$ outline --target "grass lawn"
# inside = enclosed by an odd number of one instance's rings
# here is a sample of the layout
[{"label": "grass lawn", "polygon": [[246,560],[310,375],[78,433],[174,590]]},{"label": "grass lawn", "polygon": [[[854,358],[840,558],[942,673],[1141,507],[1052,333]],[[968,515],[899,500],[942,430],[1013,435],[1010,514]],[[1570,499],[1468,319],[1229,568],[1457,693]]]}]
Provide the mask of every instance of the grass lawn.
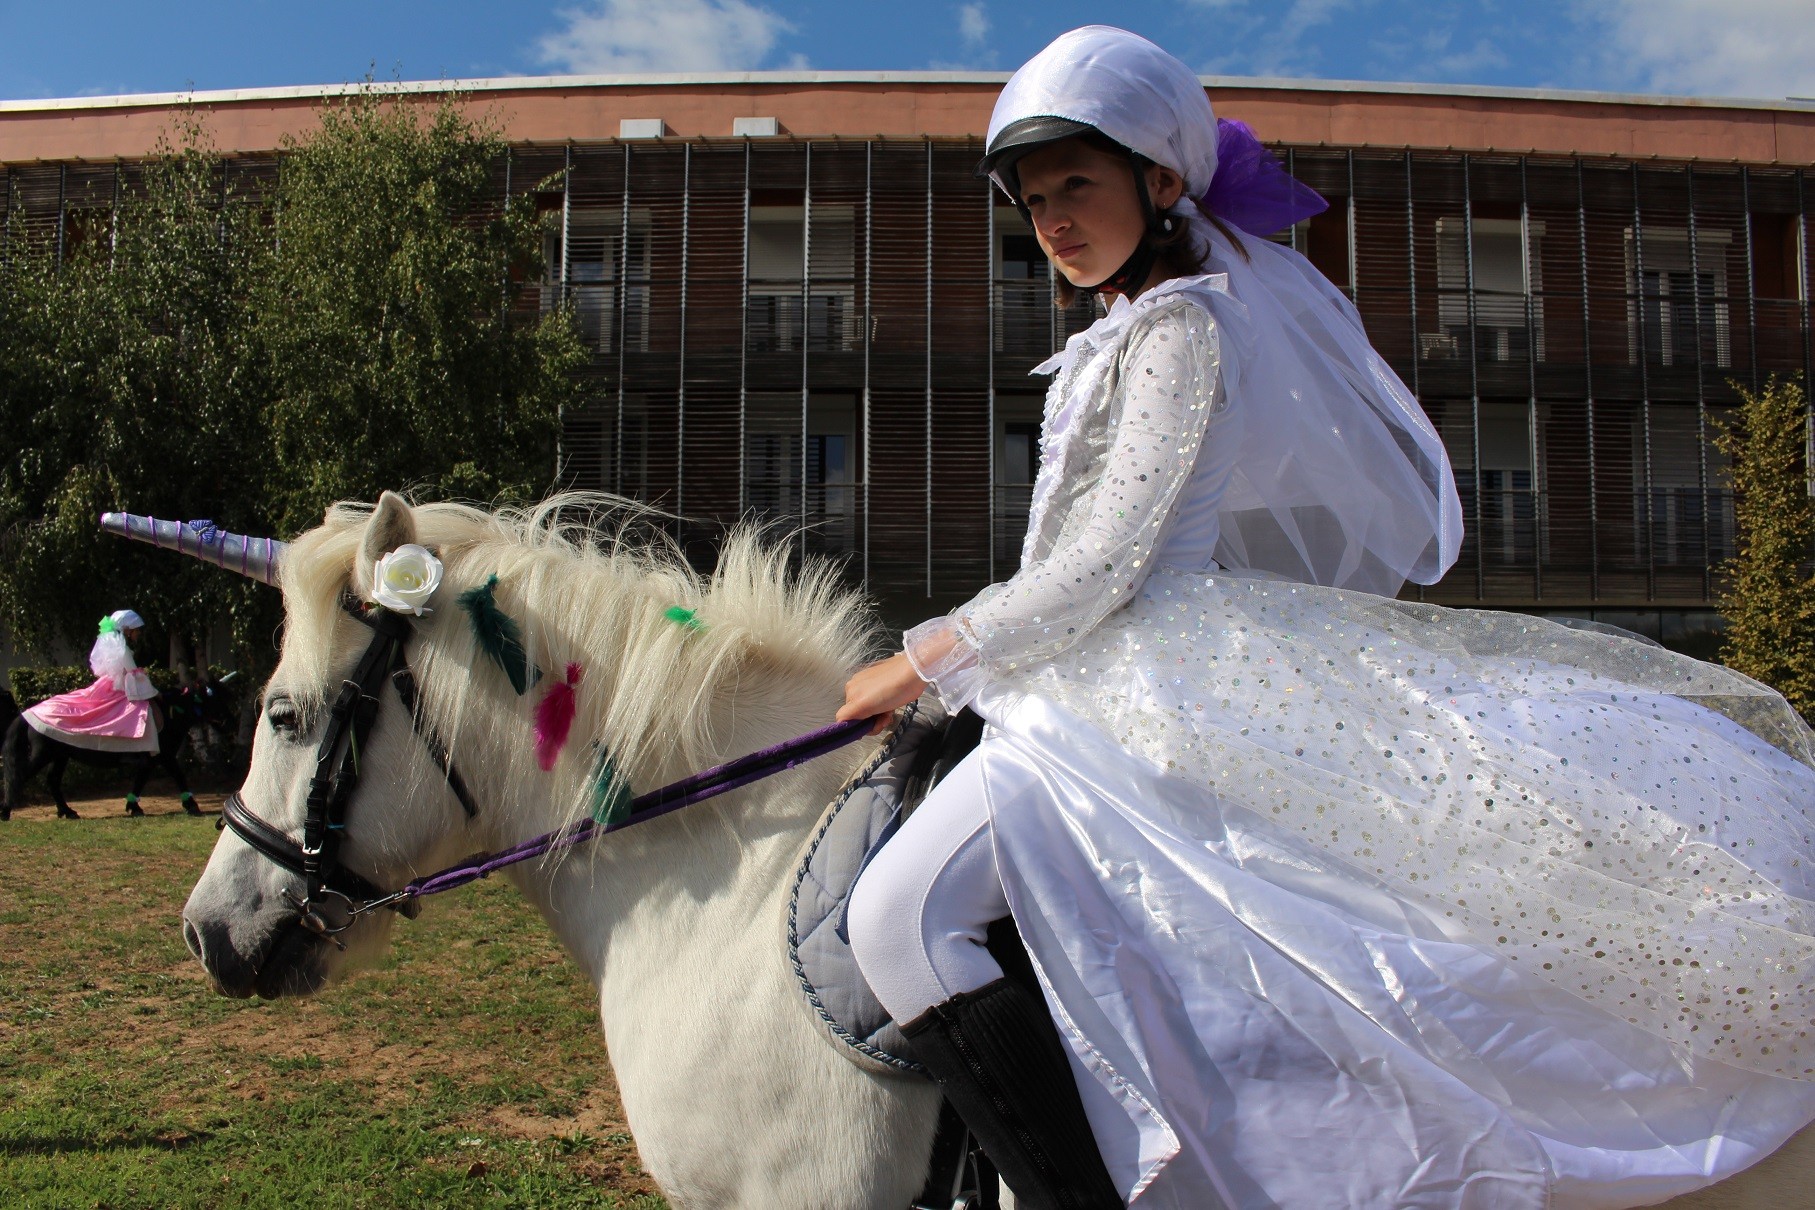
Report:
[{"label": "grass lawn", "polygon": [[385,963],[309,1001],[233,1001],[216,995],[181,940],[179,910],[214,841],[220,794],[197,793],[207,819],[183,816],[174,798],[146,798],[144,820],[123,818],[119,794],[72,801],[85,819],[56,822],[49,806],[32,806],[0,826],[0,1200],[10,1207],[631,1207],[654,1210],[665,1205],[639,1169],[607,1065],[592,993],[536,916],[505,883],[482,882],[427,904],[420,920],[399,922]]}]

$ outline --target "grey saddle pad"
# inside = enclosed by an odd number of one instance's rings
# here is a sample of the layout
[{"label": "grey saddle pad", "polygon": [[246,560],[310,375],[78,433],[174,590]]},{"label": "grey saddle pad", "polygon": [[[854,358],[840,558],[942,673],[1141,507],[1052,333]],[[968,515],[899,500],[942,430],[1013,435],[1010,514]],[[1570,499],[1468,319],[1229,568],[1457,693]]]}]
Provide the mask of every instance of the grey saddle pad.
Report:
[{"label": "grey saddle pad", "polygon": [[845,937],[844,921],[848,896],[868,859],[886,841],[925,791],[945,732],[946,714],[930,696],[914,706],[869,765],[845,787],[827,809],[797,871],[787,913],[787,950],[800,987],[820,1022],[856,1061],[878,1064],[897,1071],[926,1074],[912,1058],[909,1045],[862,978]]}]

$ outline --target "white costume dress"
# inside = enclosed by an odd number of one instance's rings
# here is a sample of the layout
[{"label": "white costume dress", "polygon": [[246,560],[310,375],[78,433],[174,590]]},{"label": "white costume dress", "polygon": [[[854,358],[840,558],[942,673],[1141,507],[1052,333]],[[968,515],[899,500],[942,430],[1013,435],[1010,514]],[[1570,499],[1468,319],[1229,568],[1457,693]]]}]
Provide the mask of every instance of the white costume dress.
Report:
[{"label": "white costume dress", "polygon": [[[1815,744],[1780,697],[1739,675],[1637,641],[1516,615],[1443,609],[1255,570],[1250,556],[1315,574],[1392,580],[1394,563],[1318,540],[1345,499],[1392,511],[1395,476],[1441,450],[1419,414],[1337,434],[1361,455],[1345,477],[1310,455],[1313,477],[1282,496],[1324,423],[1278,363],[1253,360],[1277,319],[1253,284],[1290,251],[1247,238],[1248,265],[1214,235],[1209,276],[1174,280],[1114,309],[1058,357],[1022,571],[954,612],[909,632],[908,652],[949,705],[972,704],[991,722],[981,749],[998,873],[1076,1063],[1086,1107],[1113,1178],[1139,1207],[1607,1207],[1649,1204],[1727,1175],[1762,1157],[1815,1115],[1815,839]],[[1447,464],[1437,491],[1408,491],[1401,512],[1428,517],[1409,557],[1446,564]]]},{"label": "white costume dress", "polygon": [[[1743,676],[1632,639],[1499,612],[1448,609],[1393,600],[1407,578],[1431,584],[1454,562],[1462,536],[1458,495],[1441,442],[1411,395],[1371,349],[1355,309],[1295,252],[1257,238],[1218,235],[1188,199],[1169,212],[1192,226],[1208,270],[1118,303],[1041,370],[1054,371],[1022,570],[906,636],[908,656],[950,707],[971,702],[990,723],[978,754],[995,866],[1058,1023],[1110,1175],[1137,1207],[1525,1209],[1648,1205],[1732,1174],[1815,1118],[1815,736],[1778,695]],[[1265,174],[1218,176],[1219,132],[1191,69],[1134,34],[1092,26],[1064,35],[1014,75],[997,104],[990,135],[1032,115],[1068,118],[1175,170],[1224,217],[1282,187]]]}]

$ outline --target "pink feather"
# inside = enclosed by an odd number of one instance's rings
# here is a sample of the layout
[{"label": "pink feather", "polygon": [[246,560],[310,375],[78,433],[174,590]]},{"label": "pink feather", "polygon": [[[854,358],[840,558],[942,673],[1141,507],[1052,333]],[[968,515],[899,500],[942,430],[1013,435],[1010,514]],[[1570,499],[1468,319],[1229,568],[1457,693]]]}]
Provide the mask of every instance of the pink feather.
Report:
[{"label": "pink feather", "polygon": [[535,750],[540,768],[545,771],[552,770],[560,752],[567,741],[576,711],[575,688],[582,676],[582,666],[577,663],[567,663],[565,681],[550,686],[536,707],[534,721]]}]

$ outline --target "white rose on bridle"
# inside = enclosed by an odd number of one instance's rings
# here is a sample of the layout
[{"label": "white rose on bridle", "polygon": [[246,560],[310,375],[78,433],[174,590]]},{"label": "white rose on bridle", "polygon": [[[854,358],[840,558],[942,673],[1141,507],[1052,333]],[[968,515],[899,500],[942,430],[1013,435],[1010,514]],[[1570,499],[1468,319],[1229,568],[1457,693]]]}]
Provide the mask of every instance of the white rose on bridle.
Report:
[{"label": "white rose on bridle", "polygon": [[400,546],[378,560],[373,573],[374,584],[372,598],[375,603],[393,611],[421,616],[427,611],[427,603],[441,584],[443,572],[442,562],[425,547],[413,543]]}]

